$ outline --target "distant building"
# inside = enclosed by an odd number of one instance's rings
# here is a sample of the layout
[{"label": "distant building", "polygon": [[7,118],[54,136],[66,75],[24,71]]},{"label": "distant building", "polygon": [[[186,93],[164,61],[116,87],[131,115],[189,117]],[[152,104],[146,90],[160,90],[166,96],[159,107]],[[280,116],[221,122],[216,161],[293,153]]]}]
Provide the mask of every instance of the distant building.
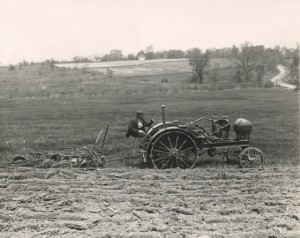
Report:
[{"label": "distant building", "polygon": [[146,60],[146,58],[144,54],[140,54],[138,57],[138,60]]}]

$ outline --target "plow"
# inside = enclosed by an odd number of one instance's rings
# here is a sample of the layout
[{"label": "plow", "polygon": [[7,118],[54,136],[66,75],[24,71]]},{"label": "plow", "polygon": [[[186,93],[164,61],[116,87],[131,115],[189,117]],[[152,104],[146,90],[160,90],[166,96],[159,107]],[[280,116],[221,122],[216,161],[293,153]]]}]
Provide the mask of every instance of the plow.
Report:
[{"label": "plow", "polygon": [[[83,168],[87,169],[94,168],[103,168],[106,164],[108,155],[105,149],[105,142],[109,128],[109,124],[107,124],[103,137],[103,129],[101,129],[96,140],[94,144],[90,145],[86,145],[75,150],[74,151],[68,148],[60,148],[60,150],[47,151],[37,152],[31,152],[30,157],[29,161],[22,156],[18,156],[13,159],[13,163],[16,164],[26,166],[42,168],[68,167],[73,168]],[[99,145],[101,138],[102,140],[101,145]]]}]

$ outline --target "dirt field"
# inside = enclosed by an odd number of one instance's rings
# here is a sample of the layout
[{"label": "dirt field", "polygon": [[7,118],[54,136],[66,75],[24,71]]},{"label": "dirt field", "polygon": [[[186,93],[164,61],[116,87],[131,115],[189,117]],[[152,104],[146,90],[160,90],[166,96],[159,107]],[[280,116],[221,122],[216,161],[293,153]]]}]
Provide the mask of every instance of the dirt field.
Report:
[{"label": "dirt field", "polygon": [[173,170],[113,169],[109,168],[93,171],[58,169],[42,169],[8,167],[0,169],[0,237],[200,237],[204,238],[213,237],[300,237],[300,229],[299,168],[269,168],[258,170],[253,170],[230,168],[197,168],[193,170]]}]

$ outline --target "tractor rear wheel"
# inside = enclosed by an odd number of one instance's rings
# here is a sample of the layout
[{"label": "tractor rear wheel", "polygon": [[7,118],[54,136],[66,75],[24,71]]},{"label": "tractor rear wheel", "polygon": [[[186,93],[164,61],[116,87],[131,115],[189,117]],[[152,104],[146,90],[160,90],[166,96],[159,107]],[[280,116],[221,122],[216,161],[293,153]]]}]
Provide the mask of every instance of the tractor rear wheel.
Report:
[{"label": "tractor rear wheel", "polygon": [[179,168],[186,169],[192,169],[196,163],[197,157],[197,148],[195,143],[193,139],[187,134],[183,132],[179,131],[169,131],[161,135],[154,141],[150,151],[150,157],[152,161],[154,167],[157,169]]}]

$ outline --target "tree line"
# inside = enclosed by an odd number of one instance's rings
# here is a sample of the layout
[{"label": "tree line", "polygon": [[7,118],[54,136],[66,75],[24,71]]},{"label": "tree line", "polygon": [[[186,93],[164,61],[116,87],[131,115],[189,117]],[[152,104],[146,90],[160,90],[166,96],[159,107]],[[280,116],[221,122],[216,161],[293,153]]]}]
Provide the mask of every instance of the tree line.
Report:
[{"label": "tree line", "polygon": [[[194,71],[195,75],[194,81],[200,84],[202,84],[206,78],[210,78],[213,82],[218,80],[217,70],[218,66],[213,64],[211,59],[216,58],[221,58],[229,60],[234,68],[232,79],[235,83],[244,83],[255,82],[258,86],[262,85],[263,78],[267,72],[277,72],[276,68],[278,64],[282,64],[289,68],[290,81],[293,83],[299,83],[299,51],[298,49],[275,46],[274,48],[266,48],[262,45],[254,45],[249,42],[245,42],[239,46],[235,46],[219,49],[215,48],[204,51],[199,48],[192,48],[186,51],[178,50],[174,49],[162,51],[154,51],[152,45],[150,45],[136,54],[132,54],[124,55],[122,50],[116,49],[112,50],[108,53],[101,56],[95,56],[93,58],[78,56],[73,57],[71,61],[59,61],[51,59],[40,63],[50,65],[52,71],[55,63],[81,63],[102,62],[122,60],[139,60],[141,57],[146,60],[161,59],[188,59],[189,63]],[[28,66],[29,62],[24,59],[23,62],[16,65],[20,68]],[[15,70],[15,65],[10,65],[8,70]]]},{"label": "tree line", "polygon": [[291,76],[298,81],[299,75],[299,70],[297,70],[299,66],[299,53],[297,49],[293,49],[281,48],[277,46],[273,48],[266,48],[262,45],[255,46],[249,42],[245,42],[238,47],[234,45],[230,48],[217,49],[207,50],[204,52],[197,48],[194,48],[187,51],[187,58],[189,59],[189,63],[192,67],[196,75],[195,81],[201,84],[210,72],[210,76],[211,80],[217,80],[216,70],[217,66],[211,65],[211,58],[226,58],[231,62],[234,68],[234,73],[231,77],[235,83],[246,83],[253,82],[258,86],[262,86],[264,76],[266,72],[277,72],[277,64],[282,64],[289,68]]},{"label": "tree line", "polygon": [[[126,57],[121,50],[117,49],[112,50],[107,54],[102,57],[95,58],[94,61],[102,62],[122,60],[137,60],[141,57],[146,60],[161,59],[187,59],[193,70],[195,75],[194,82],[202,84],[206,78],[214,82],[218,82],[218,75],[217,70],[219,66],[213,64],[211,59],[216,58],[222,58],[230,61],[232,69],[232,81],[235,83],[254,83],[258,86],[262,86],[264,76],[268,73],[277,73],[277,64],[283,64],[290,70],[290,76],[294,82],[298,82],[299,76],[299,53],[298,49],[276,46],[273,48],[267,48],[262,45],[254,45],[249,42],[245,42],[238,46],[233,45],[232,47],[216,49],[218,48],[209,49],[204,51],[199,48],[192,48],[186,51],[178,50],[175,49],[163,51],[154,51],[152,45],[150,45],[136,54],[128,54]],[[75,56],[72,62],[93,62],[93,60],[91,59]]]},{"label": "tree line", "polygon": [[232,77],[235,83],[244,83],[255,82],[258,86],[262,85],[263,78],[267,72],[277,72],[276,68],[278,64],[283,64],[290,69],[291,77],[294,79],[298,79],[299,70],[297,70],[299,63],[299,57],[297,49],[277,46],[273,48],[267,48],[262,45],[254,45],[249,42],[245,42],[239,46],[235,46],[219,49],[215,48],[204,51],[199,48],[192,48],[186,51],[178,50],[175,49],[162,51],[154,51],[152,45],[150,45],[136,54],[132,54],[124,55],[122,51],[118,49],[111,50],[110,52],[101,57],[96,57],[93,59],[89,59],[85,57],[81,57],[75,56],[72,61],[76,63],[85,63],[97,61],[102,62],[122,60],[137,60],[142,58],[146,60],[161,59],[188,59],[189,63],[192,67],[195,74],[195,82],[201,84],[207,76],[209,68],[211,72],[211,77],[216,79],[217,75],[214,71],[214,65],[211,65],[211,58],[222,58],[230,60],[230,61],[235,68],[235,71]]},{"label": "tree line", "polygon": [[103,55],[102,57],[96,56],[93,58],[83,57],[77,56],[73,57],[72,61],[70,62],[79,63],[83,63],[96,62],[94,61],[101,62],[113,61],[124,60],[137,60],[141,58],[142,56],[145,60],[162,59],[174,59],[187,58],[187,53],[181,50],[173,50],[159,51],[155,52],[152,46],[148,46],[146,50],[142,50],[140,51],[136,54],[131,53],[127,55],[123,54],[122,50],[116,49],[111,50],[109,53]]}]

